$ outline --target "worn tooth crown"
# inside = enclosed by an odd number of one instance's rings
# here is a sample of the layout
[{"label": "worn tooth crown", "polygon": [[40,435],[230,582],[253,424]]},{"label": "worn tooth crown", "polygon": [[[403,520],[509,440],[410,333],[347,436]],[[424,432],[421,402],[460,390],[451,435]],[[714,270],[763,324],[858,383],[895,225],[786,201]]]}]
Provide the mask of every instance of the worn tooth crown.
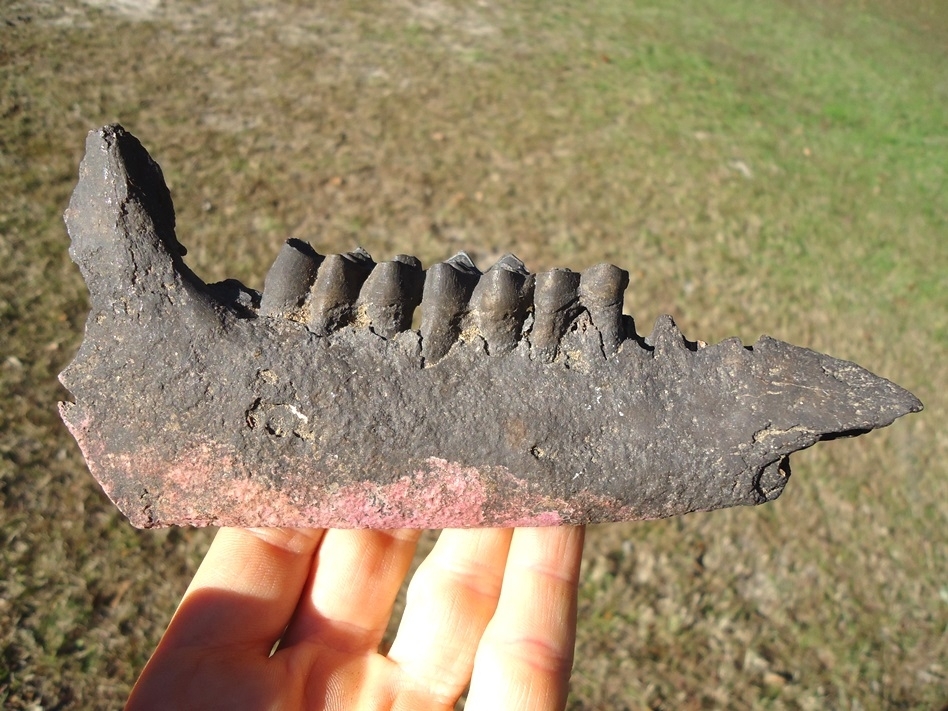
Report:
[{"label": "worn tooth crown", "polygon": [[559,341],[582,310],[578,293],[581,275],[568,269],[556,269],[537,274],[535,278],[534,309],[534,319],[529,338],[533,350],[538,358],[546,362],[551,362],[557,357]]},{"label": "worn tooth crown", "polygon": [[309,312],[309,326],[317,335],[324,336],[349,324],[355,315],[355,303],[362,286],[375,265],[370,255],[364,250],[360,248],[352,252],[327,256],[320,267],[310,293],[307,305]]},{"label": "worn tooth crown", "polygon": [[625,270],[610,264],[600,264],[582,271],[579,288],[579,301],[589,314],[593,324],[601,335],[603,352],[607,356],[613,355],[618,349],[625,337],[623,321],[623,299],[625,290],[629,284],[629,273]]},{"label": "worn tooth crown", "polygon": [[[92,132],[66,216],[72,254],[89,286],[91,311],[78,355],[59,377],[77,401],[60,403],[60,412],[101,486],[136,526],[186,525],[423,528],[579,524],[661,517],[774,500],[789,478],[789,454],[824,440],[867,432],[923,407],[912,394],[854,364],[764,336],[749,348],[734,338],[704,348],[686,340],[670,316],[659,317],[648,339],[641,339],[621,307],[629,273],[611,265],[530,274],[519,259],[507,254],[483,275],[464,252],[423,272],[419,260],[403,255],[377,265],[364,250],[324,258],[298,239],[286,243],[268,273],[262,295],[233,280],[207,285],[188,269],[174,231],[173,206],[159,168],[136,139],[116,125]],[[421,305],[420,330],[411,331],[413,311]]]},{"label": "worn tooth crown", "polygon": [[424,274],[419,259],[405,255],[398,255],[391,261],[378,264],[367,278],[359,296],[358,305],[367,326],[375,333],[387,339],[394,337],[397,333],[408,330],[411,326],[414,311],[421,301],[424,282]]},{"label": "worn tooth crown", "polygon": [[265,316],[281,316],[287,318],[298,316],[299,309],[303,304],[316,277],[318,269],[324,258],[313,250],[309,244],[297,239],[290,239],[284,245],[266,277],[260,305],[260,313]]},{"label": "worn tooth crown", "polygon": [[532,306],[533,289],[534,281],[522,262],[512,254],[507,254],[482,276],[471,297],[471,315],[476,333],[484,338],[489,354],[504,354],[515,348],[520,339],[524,324]]},{"label": "worn tooth crown", "polygon": [[579,273],[560,268],[534,276],[514,254],[506,254],[483,275],[464,251],[424,272],[417,257],[398,255],[392,261],[376,264],[365,250],[324,257],[303,241],[292,239],[285,244],[266,277],[259,313],[263,316],[300,320],[302,312],[309,312],[308,325],[315,334],[323,337],[349,324],[367,328],[387,340],[410,328],[414,311],[421,304],[422,312],[420,331],[423,355],[429,366],[444,358],[459,339],[480,337],[490,354],[510,353],[522,339],[525,327],[534,358],[550,363],[558,356],[560,340],[582,312],[588,313],[603,353],[606,358],[616,353],[625,337],[622,311],[623,295],[629,280],[627,271],[610,264],[599,264]]}]

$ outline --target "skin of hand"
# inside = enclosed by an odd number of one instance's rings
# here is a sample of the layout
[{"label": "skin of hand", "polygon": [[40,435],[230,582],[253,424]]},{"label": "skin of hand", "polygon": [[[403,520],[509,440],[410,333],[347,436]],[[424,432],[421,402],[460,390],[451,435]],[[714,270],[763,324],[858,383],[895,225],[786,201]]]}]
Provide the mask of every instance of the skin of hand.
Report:
[{"label": "skin of hand", "polygon": [[541,711],[565,709],[575,639],[577,590],[584,535],[582,527],[445,530],[412,578],[398,634],[387,656],[378,652],[399,589],[408,572],[421,531],[411,530],[221,529],[183,598],[165,634],[133,690],[126,709],[405,710],[451,710],[469,684],[466,711]]}]

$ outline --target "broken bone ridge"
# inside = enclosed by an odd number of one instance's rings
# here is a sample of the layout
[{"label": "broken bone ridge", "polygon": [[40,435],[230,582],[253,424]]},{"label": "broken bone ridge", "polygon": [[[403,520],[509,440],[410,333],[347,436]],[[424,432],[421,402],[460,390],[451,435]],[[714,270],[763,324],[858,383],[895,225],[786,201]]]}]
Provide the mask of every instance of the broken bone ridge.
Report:
[{"label": "broken bone ridge", "polygon": [[[850,362],[765,337],[749,348],[733,338],[708,347],[685,339],[669,316],[660,317],[646,339],[621,309],[629,273],[612,265],[531,274],[516,257],[508,254],[483,274],[464,253],[424,270],[417,259],[403,255],[377,265],[365,251],[322,257],[303,241],[289,239],[270,270],[261,295],[234,280],[207,285],[188,268],[176,236],[173,204],[160,169],[136,138],[117,125],[90,132],[77,186],[65,215],[71,252],[90,290],[91,311],[78,355],[59,377],[76,399],[59,408],[99,484],[135,526],[192,525],[423,528],[554,525],[653,518],[774,500],[788,483],[790,454],[822,440],[867,432],[923,407],[912,394]],[[410,328],[420,306],[420,329]]]}]

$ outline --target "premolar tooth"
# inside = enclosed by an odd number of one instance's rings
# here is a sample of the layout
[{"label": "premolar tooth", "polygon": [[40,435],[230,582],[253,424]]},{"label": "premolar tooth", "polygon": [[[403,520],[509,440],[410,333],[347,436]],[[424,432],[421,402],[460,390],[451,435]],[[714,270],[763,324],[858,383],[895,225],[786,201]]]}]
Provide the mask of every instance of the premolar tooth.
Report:
[{"label": "premolar tooth", "polygon": [[417,258],[406,255],[398,255],[391,261],[378,264],[366,280],[360,294],[358,304],[364,311],[368,326],[377,334],[387,339],[410,328],[414,311],[421,301],[425,278],[420,262]]},{"label": "premolar tooth", "polygon": [[594,326],[599,330],[602,340],[603,352],[607,357],[614,354],[625,337],[623,323],[623,300],[624,292],[629,283],[629,275],[627,271],[613,265],[604,263],[593,266],[582,272],[579,289],[579,297],[582,305],[589,313]]},{"label": "premolar tooth", "polygon": [[360,248],[351,253],[327,256],[320,267],[310,293],[309,307],[310,317],[310,327],[318,336],[326,335],[346,325],[352,320],[355,304],[361,288],[375,265],[370,255],[364,250]]},{"label": "premolar tooth", "polygon": [[462,319],[468,310],[470,300],[481,274],[466,253],[460,252],[447,261],[433,265],[428,269],[425,280],[422,301],[422,318],[421,322],[422,352],[426,361],[433,363],[445,356],[460,335]]},{"label": "premolar tooth", "polygon": [[325,258],[320,255],[307,243],[297,239],[290,239],[284,245],[267,274],[261,299],[260,311],[263,316],[289,316],[295,314],[304,302],[315,279],[320,265]]},{"label": "premolar tooth", "polygon": [[581,310],[578,296],[581,274],[567,269],[556,269],[535,275],[534,322],[529,338],[532,348],[544,362],[552,362],[556,357],[560,340]]},{"label": "premolar tooth", "polygon": [[482,276],[471,296],[471,310],[475,326],[486,341],[490,354],[501,354],[515,349],[532,300],[534,281],[522,262],[512,254],[507,254]]}]

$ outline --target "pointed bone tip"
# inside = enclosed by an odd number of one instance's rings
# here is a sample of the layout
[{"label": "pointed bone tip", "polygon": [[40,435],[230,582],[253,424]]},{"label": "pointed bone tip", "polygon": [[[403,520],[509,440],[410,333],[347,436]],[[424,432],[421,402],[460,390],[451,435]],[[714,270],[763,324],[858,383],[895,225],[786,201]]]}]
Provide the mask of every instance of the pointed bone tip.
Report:
[{"label": "pointed bone tip", "polygon": [[86,150],[80,166],[78,183],[72,194],[65,216],[67,228],[72,241],[71,254],[80,262],[106,243],[112,249],[130,240],[145,244],[156,238],[155,247],[160,243],[174,256],[184,256],[187,252],[176,238],[174,204],[160,168],[136,137],[116,123],[88,132]]},{"label": "pointed bone tip", "polygon": [[144,159],[145,164],[151,163],[157,168],[140,141],[118,124],[111,124],[91,131],[87,134],[85,150],[80,172],[80,180],[75,193],[84,194],[79,188],[85,187],[87,192],[94,190],[99,191],[117,182],[126,182],[127,174],[132,172],[129,164],[139,164]]},{"label": "pointed bone tip", "polygon": [[161,179],[161,184],[164,185],[161,169],[138,139],[119,124],[110,124],[91,131],[87,134],[85,160],[100,161],[105,155],[113,160],[105,166],[106,170],[86,175],[87,179],[103,179],[112,180],[124,178],[119,171],[124,171],[132,180],[134,185],[138,185],[136,178],[145,178],[148,183],[153,182],[156,177]]},{"label": "pointed bone tip", "polygon": [[854,363],[762,335],[751,349],[756,357],[766,359],[770,373],[780,373],[783,384],[804,388],[820,395],[824,402],[823,409],[834,409],[839,416],[845,431],[865,431],[886,427],[902,416],[922,411],[924,406],[915,395],[893,382]]},{"label": "pointed bone tip", "polygon": [[87,133],[86,146],[87,152],[94,150],[108,150],[119,141],[131,138],[137,142],[137,139],[133,136],[119,123],[115,123],[105,125],[97,129],[93,129]]},{"label": "pointed bone tip", "polygon": [[687,350],[687,341],[674,320],[670,315],[664,314],[657,317],[651,333],[646,339],[646,343],[654,348],[659,352],[664,352],[674,350]]},{"label": "pointed bone tip", "polygon": [[907,414],[916,413],[920,412],[924,410],[924,405],[914,394],[909,391],[905,391],[911,398],[910,408]]},{"label": "pointed bone tip", "polygon": [[891,381],[851,362],[823,356],[822,369],[827,375],[844,384],[851,390],[859,408],[867,411],[873,415],[873,424],[877,427],[887,426],[897,419],[908,414],[920,412],[924,409],[924,405],[914,394]]}]

